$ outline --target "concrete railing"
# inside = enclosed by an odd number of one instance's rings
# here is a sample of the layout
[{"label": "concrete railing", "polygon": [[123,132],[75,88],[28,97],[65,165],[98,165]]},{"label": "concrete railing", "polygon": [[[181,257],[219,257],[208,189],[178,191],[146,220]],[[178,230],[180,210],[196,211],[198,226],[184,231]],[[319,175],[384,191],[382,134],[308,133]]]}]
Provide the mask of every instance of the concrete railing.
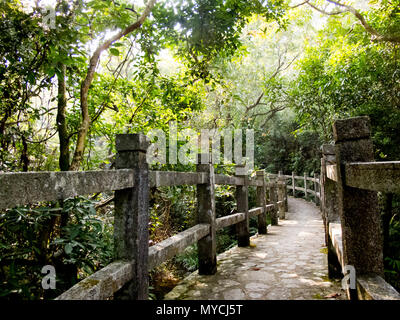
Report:
[{"label": "concrete railing", "polygon": [[[110,298],[117,293],[131,299],[148,299],[148,271],[183,251],[194,242],[198,244],[199,273],[206,275],[214,274],[217,270],[216,239],[216,230],[236,224],[238,246],[248,246],[250,241],[249,218],[257,216],[259,234],[267,234],[267,213],[273,225],[278,224],[278,218],[284,219],[287,208],[286,185],[281,181],[272,180],[268,182],[264,171],[257,171],[254,179],[244,175],[229,176],[215,173],[213,164],[197,164],[197,172],[175,172],[149,171],[146,159],[148,140],[143,134],[117,135],[116,144],[117,153],[116,162],[116,170],[104,171],[67,172],[0,173],[0,209],[10,208],[42,201],[56,201],[75,196],[107,191],[115,191],[114,200],[115,205],[114,228],[115,261],[77,284],[55,299],[59,300],[92,299],[101,300]],[[177,185],[197,185],[197,225],[154,245],[149,248],[149,198],[150,188]],[[214,188],[219,184],[236,186],[237,213],[216,219]],[[248,208],[249,185],[256,187],[257,207],[252,209]],[[204,159],[205,155],[198,155]]]},{"label": "concrete railing", "polygon": [[[267,176],[270,178],[277,179],[286,183],[288,189],[292,190],[292,196],[296,198],[296,191],[301,191],[304,195],[305,198],[307,198],[309,194],[312,195],[311,200],[318,206],[320,203],[320,187],[321,183],[320,182],[319,175],[315,173],[313,177],[311,177],[306,173],[302,176],[297,176],[295,172],[290,175],[285,175],[280,172],[277,174],[268,173]],[[302,181],[302,186],[298,186],[298,181]]]},{"label": "concrete railing", "polygon": [[383,255],[383,241],[381,229],[381,220],[378,205],[377,192],[400,192],[400,162],[374,162],[374,155],[372,142],[370,136],[370,122],[368,117],[358,117],[344,120],[337,120],[333,126],[335,145],[324,145],[322,149],[323,156],[321,160],[321,207],[325,228],[325,238],[328,249],[329,276],[334,277],[343,273],[347,266],[354,267],[355,273],[349,277],[356,277],[356,286],[350,287],[347,291],[349,299],[400,299],[399,293],[384,280]]}]

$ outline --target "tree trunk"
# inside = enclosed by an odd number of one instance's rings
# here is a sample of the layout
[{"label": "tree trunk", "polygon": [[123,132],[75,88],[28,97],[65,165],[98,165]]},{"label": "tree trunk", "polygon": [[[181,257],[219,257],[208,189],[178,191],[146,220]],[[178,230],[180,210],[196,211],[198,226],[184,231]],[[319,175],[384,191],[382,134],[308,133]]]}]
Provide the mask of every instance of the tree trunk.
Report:
[{"label": "tree trunk", "polygon": [[383,205],[384,205],[382,217],[383,233],[383,249],[384,257],[387,256],[388,252],[389,234],[390,225],[390,221],[392,217],[392,212],[393,194],[391,193],[387,193],[383,195]]},{"label": "tree trunk", "polygon": [[66,107],[67,103],[66,94],[66,67],[64,64],[60,64],[61,72],[58,76],[58,101],[57,124],[60,145],[59,166],[61,171],[68,171],[70,158],[69,153],[69,138],[67,129],[66,118]]},{"label": "tree trunk", "polygon": [[91,123],[88,106],[88,97],[89,89],[94,77],[95,71],[100,59],[101,54],[106,50],[114,43],[135,30],[141,27],[153,8],[157,0],[149,0],[144,11],[137,21],[106,41],[97,48],[91,57],[86,76],[81,85],[80,97],[81,107],[82,121],[80,129],[79,129],[77,141],[73,158],[69,170],[74,171],[79,170],[84,154],[86,143],[86,139]]}]

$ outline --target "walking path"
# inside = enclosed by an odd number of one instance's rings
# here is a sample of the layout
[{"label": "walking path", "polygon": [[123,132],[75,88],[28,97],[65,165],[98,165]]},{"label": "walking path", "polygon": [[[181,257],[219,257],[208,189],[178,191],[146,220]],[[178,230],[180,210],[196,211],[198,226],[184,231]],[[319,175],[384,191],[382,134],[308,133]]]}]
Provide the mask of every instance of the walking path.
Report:
[{"label": "walking path", "polygon": [[267,235],[257,235],[251,238],[251,246],[244,248],[235,247],[223,253],[218,256],[218,272],[211,276],[202,276],[195,272],[185,279],[169,293],[165,296],[166,300],[174,299],[207,300],[278,300],[319,299],[346,299],[346,294],[341,288],[339,281],[334,282],[328,281],[327,252],[324,242],[324,229],[319,209],[312,204],[302,199],[288,198],[289,209],[285,220],[280,220],[278,226],[269,226]]}]

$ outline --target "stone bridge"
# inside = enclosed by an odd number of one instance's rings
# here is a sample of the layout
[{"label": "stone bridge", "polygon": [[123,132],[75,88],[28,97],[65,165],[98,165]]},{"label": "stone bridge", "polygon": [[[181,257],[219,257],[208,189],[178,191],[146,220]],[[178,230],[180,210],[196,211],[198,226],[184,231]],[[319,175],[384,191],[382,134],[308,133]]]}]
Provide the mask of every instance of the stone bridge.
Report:
[{"label": "stone bridge", "polygon": [[[150,171],[145,157],[149,144],[143,134],[123,134],[116,137],[116,170],[73,172],[0,173],[0,209],[46,201],[56,201],[79,195],[84,195],[114,190],[114,225],[115,261],[80,282],[59,296],[57,300],[100,300],[120,297],[137,300],[148,300],[149,271],[183,251],[190,245],[197,243],[199,270],[186,279],[167,295],[166,299],[400,299],[400,294],[383,279],[383,245],[377,192],[400,193],[400,161],[375,162],[368,116],[335,121],[333,128],[335,144],[322,146],[321,176],[273,175],[261,170],[250,176],[241,168],[232,176],[215,173],[210,154],[199,155],[199,159],[209,159],[204,163],[199,161],[196,172]],[[151,187],[195,185],[197,192],[197,225],[149,247],[149,196]],[[235,187],[236,213],[217,218],[215,202],[215,185],[230,185]],[[218,256],[216,252],[217,230],[233,225],[236,229],[238,246]],[[250,239],[249,222],[252,217],[257,219],[258,235]],[[256,188],[256,208],[249,208],[249,188]],[[310,198],[315,204],[287,196],[290,189],[294,197]],[[344,275],[348,284],[344,294],[339,281]]]}]

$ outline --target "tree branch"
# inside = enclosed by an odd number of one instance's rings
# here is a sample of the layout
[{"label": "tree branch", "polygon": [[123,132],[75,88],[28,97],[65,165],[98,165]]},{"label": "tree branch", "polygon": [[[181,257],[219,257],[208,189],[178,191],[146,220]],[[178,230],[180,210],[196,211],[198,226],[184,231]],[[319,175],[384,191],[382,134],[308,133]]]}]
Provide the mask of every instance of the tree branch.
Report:
[{"label": "tree branch", "polygon": [[400,35],[383,35],[381,34],[371,26],[369,25],[362,14],[352,6],[343,4],[337,1],[330,0],[326,0],[329,2],[337,6],[338,6],[342,7],[346,9],[346,11],[351,12],[360,22],[366,31],[374,37],[373,40],[378,41],[383,41],[395,43],[400,43]]},{"label": "tree branch", "polygon": [[383,42],[400,43],[400,34],[396,34],[386,35],[380,33],[369,24],[361,13],[353,7],[349,5],[344,4],[338,1],[330,0],[326,0],[326,1],[339,7],[344,8],[344,10],[329,12],[325,10],[319,8],[308,0],[301,3],[291,8],[295,8],[301,5],[307,4],[308,5],[317,11],[323,14],[332,16],[342,14],[348,12],[352,13],[359,21],[367,33],[371,34],[373,41]]},{"label": "tree branch", "polygon": [[90,59],[89,65],[86,76],[81,85],[80,98],[81,103],[82,123],[79,131],[75,150],[72,162],[70,168],[71,171],[79,170],[80,164],[82,160],[85,148],[86,138],[91,122],[88,105],[88,92],[91,84],[94,78],[95,71],[99,62],[101,54],[111,46],[115,42],[137,29],[141,27],[153,8],[157,0],[149,0],[142,14],[138,20],[106,41],[97,48]]}]

